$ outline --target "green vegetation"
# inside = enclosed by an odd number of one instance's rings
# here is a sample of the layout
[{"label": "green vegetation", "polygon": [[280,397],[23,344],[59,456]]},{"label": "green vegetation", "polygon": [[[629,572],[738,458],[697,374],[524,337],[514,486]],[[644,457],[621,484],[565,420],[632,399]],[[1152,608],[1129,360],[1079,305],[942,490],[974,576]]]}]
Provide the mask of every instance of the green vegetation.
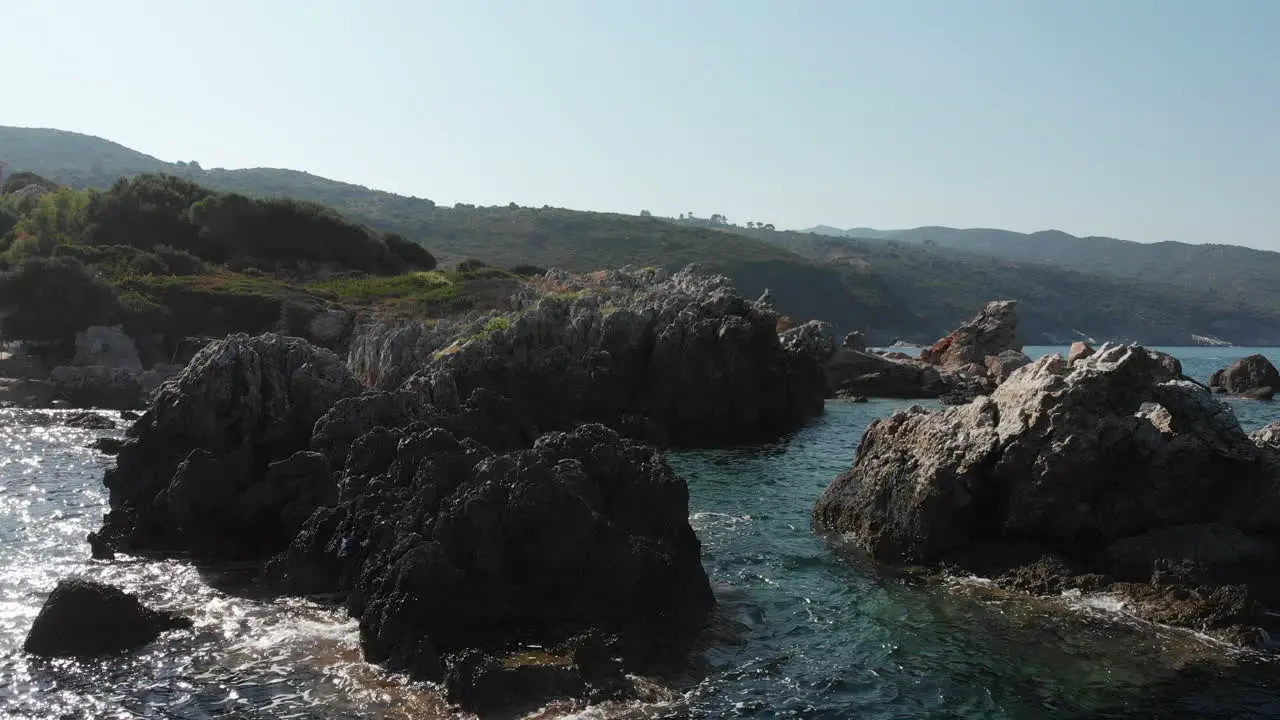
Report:
[{"label": "green vegetation", "polygon": [[[554,208],[439,206],[427,199],[405,197],[295,171],[274,169],[208,170],[195,163],[168,163],[97,138],[57,131],[0,128],[0,144],[13,170],[28,169],[75,188],[112,187],[118,177],[163,172],[208,189],[199,201],[175,183],[171,190],[191,206],[216,193],[236,193],[206,204],[231,213],[232,231],[217,212],[188,218],[163,232],[136,217],[139,234],[124,239],[98,224],[86,232],[106,234],[98,244],[150,248],[165,244],[213,265],[262,269],[301,284],[298,291],[365,305],[428,308],[430,312],[449,312],[453,307],[494,306],[516,276],[532,277],[549,267],[586,271],[630,265],[676,269],[693,262],[730,276],[743,294],[754,296],[769,288],[779,310],[800,320],[817,317],[834,322],[839,330],[864,329],[878,342],[900,337],[923,342],[935,339],[994,298],[1018,299],[1027,342],[1068,341],[1077,331],[1099,338],[1131,338],[1154,343],[1187,343],[1191,332],[1255,344],[1280,344],[1280,311],[1274,288],[1280,275],[1280,254],[1219,245],[1137,244],[1102,238],[1072,238],[1061,233],[1021,234],[928,228],[902,233],[851,231],[868,239],[785,232],[758,218],[735,224],[718,212],[704,218],[690,212],[674,218],[581,212]],[[314,221],[326,239],[355,238],[355,222],[382,232],[342,245],[342,253],[298,247],[303,235],[277,234],[267,229],[280,216],[302,225]],[[463,264],[454,286],[430,284],[414,274],[402,279],[382,265],[390,257],[420,271]],[[40,222],[75,235],[76,228],[58,212]],[[0,197],[0,231],[20,218]],[[280,201],[243,213],[256,200],[287,197],[309,202]],[[411,257],[420,243],[432,249],[436,258]],[[319,203],[349,219],[341,222],[311,203]],[[237,262],[219,260],[216,249],[241,256]],[[361,281],[342,275],[342,269],[363,271]],[[18,238],[10,229],[7,243],[17,246]]]}]

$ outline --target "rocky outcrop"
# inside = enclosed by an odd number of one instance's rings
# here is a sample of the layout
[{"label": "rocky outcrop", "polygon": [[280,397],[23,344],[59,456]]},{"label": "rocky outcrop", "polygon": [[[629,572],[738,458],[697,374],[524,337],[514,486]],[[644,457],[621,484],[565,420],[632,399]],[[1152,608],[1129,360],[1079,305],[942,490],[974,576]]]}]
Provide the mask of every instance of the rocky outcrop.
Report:
[{"label": "rocky outcrop", "polygon": [[[955,563],[997,578],[1006,573],[1014,586],[1062,588],[1071,585],[1139,593],[1145,612],[1208,630],[1241,623],[1240,615],[1229,613],[1231,622],[1212,616],[1222,608],[1207,601],[1194,607],[1177,605],[1190,596],[1221,599],[1223,583],[1245,583],[1259,598],[1273,592],[1270,565],[1260,563],[1280,533],[1280,459],[1245,434],[1229,409],[1198,384],[1170,376],[1158,357],[1138,346],[1108,346],[1070,366],[1056,354],[1019,369],[989,396],[935,413],[916,408],[873,422],[864,435],[852,468],[825,491],[814,509],[815,522],[821,529],[843,534],[878,560],[893,563]],[[1030,583],[1015,569],[1045,553],[1059,558],[1063,570]],[[1250,623],[1266,622],[1257,613],[1247,616]]]},{"label": "rocky outcrop", "polygon": [[1030,363],[1031,359],[1025,354],[1019,350],[1006,350],[996,355],[990,355],[986,356],[984,363],[987,376],[998,385],[1003,382],[1016,370]]},{"label": "rocky outcrop", "polygon": [[80,366],[93,366],[134,371],[140,371],[144,368],[137,349],[133,340],[123,332],[122,327],[92,326],[75,335],[75,356],[72,364]]},{"label": "rocky outcrop", "polygon": [[901,360],[841,347],[830,358],[824,367],[830,396],[858,396],[914,399],[919,398],[936,398],[949,388],[936,368],[905,356]]},{"label": "rocky outcrop", "polygon": [[152,405],[129,429],[130,439],[119,452],[117,463],[104,477],[112,506],[103,529],[91,539],[97,556],[109,555],[113,550],[179,552],[216,558],[259,557],[282,548],[292,537],[292,531],[311,510],[334,497],[332,479],[309,471],[327,464],[306,455],[314,424],[342,398],[357,395],[362,388],[337,356],[298,339],[269,335],[254,337],[237,334],[203,348],[182,373],[159,390]]},{"label": "rocky outcrop", "polygon": [[24,652],[46,657],[94,657],[124,652],[146,645],[166,631],[192,627],[190,619],[146,607],[135,596],[111,586],[76,578],[60,581],[46,600],[35,620],[23,645]]},{"label": "rocky outcrop", "polygon": [[145,407],[154,392],[165,382],[180,370],[179,366],[159,365],[147,370],[140,370],[96,365],[92,366],[58,366],[53,369],[49,378],[50,391],[53,399],[66,401],[73,407],[123,410]]},{"label": "rocky outcrop", "polygon": [[1018,332],[1018,320],[1015,301],[992,301],[978,314],[932,346],[921,351],[920,360],[949,370],[969,365],[985,366],[987,356],[998,356],[1007,350],[1022,351],[1022,342]]},{"label": "rocky outcrop", "polygon": [[1068,365],[1073,365],[1078,361],[1094,355],[1096,351],[1089,343],[1081,341],[1076,341],[1071,344],[1067,357],[1067,361]]},{"label": "rocky outcrop", "polygon": [[1217,371],[1210,377],[1209,386],[1217,392],[1230,393],[1260,399],[1270,399],[1276,391],[1280,389],[1280,373],[1266,357],[1260,354],[1255,354],[1237,360],[1226,368]]},{"label": "rocky outcrop", "polygon": [[447,656],[471,650],[494,652],[528,643],[548,648],[592,629],[622,635],[621,654],[644,658],[675,638],[689,638],[714,603],[700,559],[700,544],[688,523],[688,488],[655,450],[624,439],[602,425],[585,425],[571,432],[544,435],[529,449],[498,455],[476,442],[421,420],[404,428],[375,427],[354,442],[338,480],[340,503],[313,514],[289,548],[269,566],[269,574],[289,593],[345,593],[350,614],[360,619],[362,643],[367,658],[422,679],[441,680]]},{"label": "rocky outcrop", "polygon": [[706,446],[776,437],[821,412],[827,392],[823,370],[804,342],[791,349],[781,344],[776,329],[777,316],[766,304],[748,301],[736,294],[726,277],[704,275],[694,266],[663,280],[621,276],[622,288],[611,295],[587,294],[574,300],[546,296],[532,309],[504,322],[486,324],[480,332],[435,352],[413,383],[420,384],[435,376],[448,375],[460,398],[469,397],[473,390],[485,388],[511,401],[538,431],[568,428],[585,421],[601,422],[631,435],[643,428],[643,438],[662,445]]}]

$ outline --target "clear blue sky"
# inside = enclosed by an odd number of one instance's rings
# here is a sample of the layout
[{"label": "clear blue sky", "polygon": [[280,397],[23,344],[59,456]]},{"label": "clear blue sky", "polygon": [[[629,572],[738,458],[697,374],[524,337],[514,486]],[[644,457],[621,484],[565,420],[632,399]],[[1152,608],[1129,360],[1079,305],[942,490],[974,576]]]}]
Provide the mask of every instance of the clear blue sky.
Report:
[{"label": "clear blue sky", "polygon": [[167,160],[197,160],[206,167],[283,166],[446,203],[551,205],[594,210],[723,213],[733,222],[770,221],[783,228],[814,225],[905,227],[933,224],[1034,230],[1047,228],[1144,240],[1218,241],[1280,249],[1280,0],[645,0],[341,0],[54,0],[5,3],[3,45],[7,60],[0,123],[66,129],[102,136]]}]

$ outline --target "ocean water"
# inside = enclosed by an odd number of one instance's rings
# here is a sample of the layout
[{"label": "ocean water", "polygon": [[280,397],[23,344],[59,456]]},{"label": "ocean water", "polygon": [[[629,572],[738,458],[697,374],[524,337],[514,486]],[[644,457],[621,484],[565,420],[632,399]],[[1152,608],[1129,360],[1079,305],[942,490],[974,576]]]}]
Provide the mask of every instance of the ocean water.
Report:
[{"label": "ocean water", "polygon": [[[1002,595],[975,578],[945,587],[914,587],[891,578],[810,531],[809,512],[820,491],[848,466],[868,422],[908,403],[880,400],[864,404],[829,403],[827,414],[779,443],[751,448],[671,454],[670,462],[690,482],[692,522],[704,544],[704,561],[721,603],[702,651],[707,671],[700,681],[671,689],[665,701],[641,705],[547,708],[539,717],[660,718],[1269,718],[1280,717],[1280,664],[1182,631],[1138,622],[1106,597],[1067,597],[1038,600]],[[98,525],[106,504],[100,476],[112,460],[85,447],[103,433],[65,428],[47,413],[0,409],[0,718],[257,718],[450,717],[432,686],[404,682],[360,661],[354,622],[300,600],[264,600],[245,593],[233,568],[214,573],[177,562],[92,562],[84,536]],[[195,620],[194,630],[170,634],[136,654],[93,662],[37,660],[24,655],[19,647],[44,598],[59,578],[77,574],[100,578],[139,592],[152,605],[183,611]],[[1251,348],[1176,348],[1187,374],[1201,380]],[[1248,429],[1280,419],[1280,404],[1235,401],[1236,412]],[[1279,363],[1280,350],[1260,350]],[[1060,348],[1028,348],[1033,356]]]}]

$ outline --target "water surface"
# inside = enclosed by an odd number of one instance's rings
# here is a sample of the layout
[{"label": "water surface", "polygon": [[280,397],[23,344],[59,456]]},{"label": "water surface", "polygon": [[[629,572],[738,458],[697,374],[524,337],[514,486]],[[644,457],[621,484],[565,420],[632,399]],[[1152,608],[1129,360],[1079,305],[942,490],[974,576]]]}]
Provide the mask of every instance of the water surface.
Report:
[{"label": "water surface", "polygon": [[[594,717],[1017,718],[1280,718],[1280,669],[1261,658],[1225,649],[1185,632],[1136,623],[1104,598],[1071,598],[1043,601],[1004,597],[976,582],[938,588],[910,587],[885,576],[811,532],[808,512],[825,485],[848,467],[862,432],[871,420],[909,403],[879,400],[864,404],[829,403],[826,415],[776,445],[670,455],[670,462],[690,483],[692,522],[704,544],[704,563],[715,584],[721,607],[704,657],[711,671],[699,684],[681,688],[669,702],[639,706],[590,708],[583,714]],[[38,413],[0,410],[0,717],[37,718],[265,718],[448,717],[432,688],[404,682],[360,661],[354,623],[301,601],[265,601],[225,591],[230,585],[180,562],[92,563],[84,538],[106,511],[101,476],[112,460],[84,447],[99,433],[62,427]],[[28,658],[18,649],[42,601],[59,578],[75,574],[96,576],[140,593],[147,602],[191,614],[197,625],[123,658],[93,662],[41,661]],[[1240,348],[1172,348],[1188,375],[1204,381],[1214,370],[1253,351]],[[1237,414],[1249,429],[1280,419],[1280,404],[1233,400]],[[1066,348],[1027,348],[1032,356]],[[547,716],[571,716],[569,709],[552,709]],[[1276,362],[1280,352],[1263,349]]]}]

